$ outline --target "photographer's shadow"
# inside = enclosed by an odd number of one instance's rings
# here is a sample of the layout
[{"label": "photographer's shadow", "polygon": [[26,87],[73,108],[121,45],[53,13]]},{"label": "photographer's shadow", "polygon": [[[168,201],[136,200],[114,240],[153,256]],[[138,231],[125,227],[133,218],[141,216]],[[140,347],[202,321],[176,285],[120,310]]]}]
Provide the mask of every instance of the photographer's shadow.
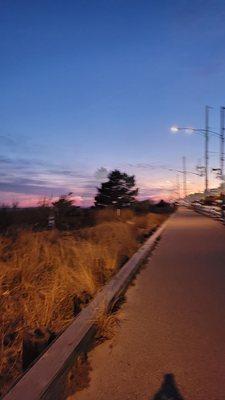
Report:
[{"label": "photographer's shadow", "polygon": [[183,396],[180,393],[176,385],[175,379],[173,374],[169,373],[170,374],[165,374],[164,377],[162,384],[160,388],[155,394],[154,396],[149,399],[150,400],[185,400]]}]

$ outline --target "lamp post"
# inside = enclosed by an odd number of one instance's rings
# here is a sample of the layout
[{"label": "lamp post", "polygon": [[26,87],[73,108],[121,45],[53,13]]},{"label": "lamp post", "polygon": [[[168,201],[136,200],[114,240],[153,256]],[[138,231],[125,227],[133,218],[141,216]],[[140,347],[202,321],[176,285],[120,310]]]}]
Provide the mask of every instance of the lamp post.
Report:
[{"label": "lamp post", "polygon": [[205,139],[204,153],[205,163],[205,175],[205,195],[209,194],[208,193],[209,179],[209,134],[215,135],[219,137],[220,137],[221,144],[220,149],[220,172],[221,180],[223,175],[224,157],[224,112],[225,108],[221,106],[221,131],[220,133],[213,131],[209,129],[209,110],[212,108],[209,106],[205,106],[205,129],[185,127],[179,127],[175,126],[171,127],[171,131],[175,133],[179,131],[187,131],[195,133],[203,134]]},{"label": "lamp post", "polygon": [[209,183],[208,177],[208,173],[209,155],[208,151],[209,139],[209,106],[205,106],[205,195],[209,194],[208,193],[208,181]]},{"label": "lamp post", "polygon": [[223,193],[224,191],[224,130],[225,132],[224,123],[225,115],[224,110],[225,112],[225,107],[221,107],[220,110],[220,156],[220,169],[222,182],[222,186],[221,187]]}]

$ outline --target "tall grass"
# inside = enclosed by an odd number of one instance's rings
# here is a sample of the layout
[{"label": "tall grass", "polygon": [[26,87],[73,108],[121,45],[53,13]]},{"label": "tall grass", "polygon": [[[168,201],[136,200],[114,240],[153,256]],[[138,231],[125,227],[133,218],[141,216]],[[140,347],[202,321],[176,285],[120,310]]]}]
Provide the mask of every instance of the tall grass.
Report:
[{"label": "tall grass", "polygon": [[[0,237],[0,244],[1,322],[1,335],[0,344],[1,348],[0,381],[2,394],[12,382],[24,369],[29,364],[29,360],[24,362],[24,355],[33,345],[37,355],[51,339],[64,330],[73,319],[79,310],[93,297],[97,290],[109,280],[129,257],[136,251],[144,237],[166,218],[162,214],[149,214],[145,216],[136,216],[129,210],[123,212],[120,217],[115,216],[115,211],[99,211],[96,216],[96,226],[69,232],[50,231],[42,232],[35,232],[23,230],[15,237]],[[27,343],[31,346],[27,349]]]}]

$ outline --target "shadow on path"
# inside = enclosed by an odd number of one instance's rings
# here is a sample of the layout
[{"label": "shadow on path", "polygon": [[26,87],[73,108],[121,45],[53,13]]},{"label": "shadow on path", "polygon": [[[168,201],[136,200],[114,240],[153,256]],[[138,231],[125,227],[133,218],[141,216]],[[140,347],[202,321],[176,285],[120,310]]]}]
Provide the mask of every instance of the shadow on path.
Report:
[{"label": "shadow on path", "polygon": [[185,400],[183,396],[180,393],[176,385],[175,379],[173,374],[169,373],[170,374],[165,374],[164,377],[162,384],[160,388],[155,394],[152,398],[148,399],[151,400]]}]

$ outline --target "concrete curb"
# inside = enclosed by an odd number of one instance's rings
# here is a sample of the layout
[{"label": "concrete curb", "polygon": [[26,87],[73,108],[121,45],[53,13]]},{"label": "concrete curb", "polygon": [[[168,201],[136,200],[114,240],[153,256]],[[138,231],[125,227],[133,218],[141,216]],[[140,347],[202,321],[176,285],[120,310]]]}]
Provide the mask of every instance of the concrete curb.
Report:
[{"label": "concrete curb", "polygon": [[101,312],[107,312],[125,291],[134,276],[137,272],[143,262],[153,249],[156,242],[166,227],[171,217],[171,215],[153,234],[109,282],[96,296],[92,302],[82,311],[74,321],[62,334],[21,378],[4,397],[4,400],[19,400],[23,399],[36,400],[42,399],[47,400],[54,400],[58,399],[63,380],[65,376],[84,347],[95,333],[95,322]]}]

